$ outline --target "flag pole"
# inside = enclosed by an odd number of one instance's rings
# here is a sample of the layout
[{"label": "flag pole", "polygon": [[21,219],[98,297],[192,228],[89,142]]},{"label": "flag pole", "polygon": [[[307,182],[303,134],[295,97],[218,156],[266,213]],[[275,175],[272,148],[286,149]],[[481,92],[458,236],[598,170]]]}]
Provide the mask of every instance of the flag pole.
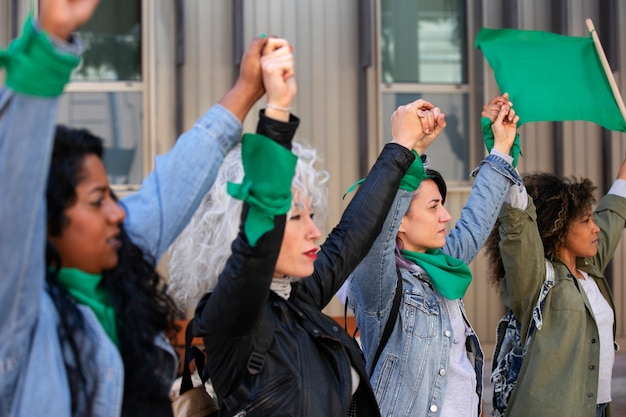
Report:
[{"label": "flag pole", "polygon": [[626,107],[623,100],[607,59],[603,48],[591,19],[587,17],[586,22],[587,26],[596,47],[597,52],[608,80],[619,109],[624,119],[626,120]]}]

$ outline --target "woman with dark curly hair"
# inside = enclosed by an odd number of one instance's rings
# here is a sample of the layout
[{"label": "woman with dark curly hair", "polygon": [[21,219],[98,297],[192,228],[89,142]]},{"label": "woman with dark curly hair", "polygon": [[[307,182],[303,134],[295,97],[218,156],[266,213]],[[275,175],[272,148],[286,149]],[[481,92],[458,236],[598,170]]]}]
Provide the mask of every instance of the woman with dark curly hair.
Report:
[{"label": "woman with dark curly hair", "polygon": [[500,224],[488,239],[487,252],[494,266],[492,282],[499,286],[500,298],[522,325],[522,341],[528,332],[533,313],[547,273],[546,260],[552,264],[554,271],[554,284],[543,302],[540,330],[534,332],[505,412],[505,416],[551,416],[558,415],[589,417],[606,415],[611,398],[611,379],[615,347],[615,308],[608,282],[602,273],[615,252],[626,223],[626,159],[611,189],[600,201],[596,211],[592,211],[595,187],[589,179],[560,178],[546,172],[524,176],[525,189],[510,191],[499,217]]},{"label": "woman with dark curly hair", "polygon": [[145,179],[139,191],[118,201],[111,191],[102,158],[102,141],[85,131],[54,127],[59,96],[78,62],[80,47],[71,33],[89,18],[98,0],[40,0],[39,18],[27,21],[22,36],[0,53],[0,66],[6,67],[6,86],[0,92],[0,215],[5,221],[0,231],[0,264],[3,270],[0,291],[0,416],[172,416],[169,391],[177,370],[177,356],[164,335],[172,327],[174,308],[154,268],[172,241],[178,236],[213,183],[224,156],[240,141],[243,120],[254,103],[264,94],[260,62],[267,39],[253,39],[242,60],[240,77],[233,87],[179,139],[171,151],[156,158],[154,171]]},{"label": "woman with dark curly hair", "polygon": [[[85,336],[87,319],[82,315],[89,314],[83,305],[91,309],[113,343],[118,347],[124,367],[123,415],[170,415],[169,389],[174,375],[172,368],[173,361],[163,332],[172,328],[176,307],[168,296],[156,270],[156,261],[151,253],[144,250],[130,239],[123,224],[125,213],[113,193],[106,190],[106,175],[102,166],[103,140],[86,131],[57,126],[47,188],[47,216],[48,242],[46,246],[46,262],[48,266],[46,281],[51,298],[60,317],[59,336],[75,356],[96,354],[96,340]],[[99,371],[88,362],[83,366],[66,366],[72,397],[79,398],[94,389]],[[108,225],[98,218],[98,209],[104,209]],[[99,239],[99,234],[105,230],[106,240]],[[80,344],[76,335],[81,335]]]}]

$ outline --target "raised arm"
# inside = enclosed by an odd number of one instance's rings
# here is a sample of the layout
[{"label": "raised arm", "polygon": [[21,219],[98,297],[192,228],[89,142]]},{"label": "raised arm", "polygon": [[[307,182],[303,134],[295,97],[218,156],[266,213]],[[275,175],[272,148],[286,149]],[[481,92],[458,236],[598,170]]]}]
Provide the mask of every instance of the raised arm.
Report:
[{"label": "raised arm", "polygon": [[0,263],[3,273],[0,286],[0,352],[0,415],[8,415],[16,378],[32,341],[32,329],[36,324],[44,284],[45,268],[44,251],[46,239],[46,217],[45,194],[57,107],[57,99],[79,59],[69,51],[79,51],[77,45],[68,43],[71,32],[85,22],[97,4],[96,0],[71,1],[67,0],[41,0],[39,24],[28,22],[21,37],[13,42],[7,52],[0,52],[0,65],[6,67],[6,86],[0,93],[0,213],[5,222],[0,229]]},{"label": "raised arm", "polygon": [[594,213],[594,220],[600,229],[598,244],[598,253],[592,260],[597,266],[600,271],[603,271],[608,263],[612,258],[621,239],[623,230],[626,226],[626,155],[619,169],[615,181],[606,196],[601,199],[599,204]]},{"label": "raised arm", "polygon": [[516,126],[519,119],[512,107],[512,103],[508,101],[508,95],[494,97],[489,103],[484,106],[482,116],[490,120],[494,141],[490,155],[485,158],[474,172],[475,178],[469,197],[462,211],[461,216],[448,236],[443,251],[448,254],[467,263],[471,262],[482,248],[494,225],[501,207],[508,193],[510,187],[514,184],[522,187],[522,181],[517,172],[512,166],[513,158],[509,156],[516,140],[517,132]]},{"label": "raised arm", "polygon": [[[311,297],[320,309],[326,305],[348,277],[368,253],[377,256],[370,249],[377,238],[382,239],[381,234],[388,235],[388,230],[383,230],[383,225],[391,207],[400,182],[415,159],[412,150],[423,153],[445,127],[445,115],[430,103],[423,100],[418,100],[407,105],[398,107],[392,116],[392,142],[386,145],[373,167],[344,212],[340,221],[320,248],[313,277],[305,281],[305,286]],[[378,275],[373,279],[380,279]]]},{"label": "raised arm", "polygon": [[257,38],[252,41],[243,58],[240,75],[236,83],[221,100],[199,119],[191,129],[179,137],[173,149],[166,154],[156,158],[154,171],[147,177],[139,191],[123,199],[122,202],[127,214],[124,224],[134,242],[140,246],[158,260],[187,224],[203,198],[213,184],[219,168],[225,156],[239,141],[242,129],[241,123],[250,108],[265,92],[262,81],[260,62],[263,49],[267,42],[267,38]]},{"label": "raised arm", "polygon": [[[211,333],[244,335],[249,333],[258,320],[269,290],[281,244],[285,220],[284,214],[289,210],[293,170],[294,156],[284,148],[290,149],[293,136],[298,123],[278,120],[283,114],[278,114],[276,119],[265,116],[262,111],[258,135],[245,135],[242,147],[242,161],[245,173],[242,184],[228,186],[229,194],[244,202],[242,224],[237,238],[232,246],[232,253],[209,300],[199,305],[196,312],[199,330],[202,335]],[[261,60],[264,81],[267,91],[267,102],[286,107],[290,106],[296,91],[290,47],[284,40],[272,39],[270,43],[273,50]],[[283,162],[287,168],[291,165],[291,171],[283,176]],[[238,297],[238,303],[232,303],[233,297]],[[237,217],[238,213],[229,213],[228,216]],[[281,206],[280,200],[287,204]],[[241,305],[247,306],[242,310]]]}]

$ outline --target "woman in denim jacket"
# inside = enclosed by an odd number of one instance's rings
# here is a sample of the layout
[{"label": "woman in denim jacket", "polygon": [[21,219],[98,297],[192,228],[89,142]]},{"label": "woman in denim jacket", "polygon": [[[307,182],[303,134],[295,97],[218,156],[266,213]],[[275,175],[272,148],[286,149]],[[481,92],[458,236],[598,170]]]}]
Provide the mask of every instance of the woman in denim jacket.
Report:
[{"label": "woman in denim jacket", "polygon": [[[259,62],[265,39],[255,39],[244,58],[241,75],[236,85],[184,135],[180,137],[172,151],[156,160],[156,168],[146,179],[139,192],[117,203],[110,192],[102,163],[96,152],[79,161],[79,167],[70,168],[68,175],[82,174],[71,191],[74,200],[62,202],[61,213],[66,219],[55,232],[45,217],[54,211],[44,199],[53,143],[52,139],[59,95],[78,61],[76,44],[67,43],[73,30],[88,19],[97,4],[97,0],[42,0],[40,8],[40,24],[27,22],[23,35],[0,58],[7,71],[7,87],[0,92],[0,214],[4,221],[0,234],[0,261],[3,269],[0,290],[0,416],[62,416],[79,415],[102,416],[171,414],[167,393],[176,371],[176,355],[161,333],[169,324],[167,311],[156,323],[140,323],[154,331],[155,336],[144,349],[162,352],[151,357],[126,355],[140,352],[142,345],[129,347],[131,334],[124,330],[135,317],[127,313],[133,306],[119,311],[119,295],[90,297],[83,288],[64,287],[46,279],[46,268],[73,271],[67,277],[96,279],[93,284],[94,293],[102,294],[98,279],[119,279],[117,285],[131,284],[118,269],[119,261],[133,251],[143,254],[146,262],[158,260],[192,215],[202,197],[209,189],[224,155],[237,143],[241,133],[241,122],[252,105],[263,93]],[[127,393],[137,393],[138,376],[126,374],[128,369],[141,369],[154,385],[165,390],[151,392],[146,398],[128,398]],[[61,256],[49,265],[43,257],[46,239]],[[74,314],[66,315],[67,310],[59,310],[59,299],[74,305]],[[53,201],[58,185],[53,182],[48,188],[48,201]],[[159,303],[166,310],[167,302],[163,294],[146,302]],[[155,289],[158,284],[153,270],[146,278]],[[152,407],[148,400],[155,395],[163,400]],[[84,190],[96,178],[98,187]],[[98,239],[88,238],[86,231],[97,233]],[[139,367],[128,363],[129,358],[139,360]],[[72,146],[59,154],[63,159]],[[156,357],[158,362],[146,363]]]},{"label": "woman in denim jacket", "polygon": [[[508,155],[515,139],[517,118],[506,96],[498,96],[486,105],[482,115],[492,118],[495,147],[473,173],[475,179],[470,196],[455,227],[446,238],[446,227],[451,217],[443,206],[446,195],[445,183],[439,173],[423,168],[418,158],[400,186],[381,233],[367,256],[351,276],[348,288],[348,300],[355,313],[371,380],[382,415],[478,417],[481,406],[483,352],[465,313],[462,298],[471,280],[468,264],[474,259],[490,232],[505,196],[512,184],[522,184],[511,164],[512,158]],[[371,369],[384,327],[389,317],[398,278],[398,269],[401,276],[403,288],[399,311],[388,341],[375,367]]]}]

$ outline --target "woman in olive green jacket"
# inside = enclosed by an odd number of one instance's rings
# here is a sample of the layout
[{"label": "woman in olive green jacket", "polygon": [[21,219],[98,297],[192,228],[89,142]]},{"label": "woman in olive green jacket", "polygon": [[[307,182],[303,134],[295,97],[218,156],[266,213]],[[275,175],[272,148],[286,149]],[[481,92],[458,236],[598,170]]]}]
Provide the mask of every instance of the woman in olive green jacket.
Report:
[{"label": "woman in olive green jacket", "polygon": [[524,177],[526,189],[511,188],[508,200],[500,212],[498,233],[493,233],[487,247],[488,254],[495,263],[494,280],[499,286],[500,297],[504,304],[511,309],[522,325],[522,341],[526,336],[534,307],[546,275],[545,258],[553,264],[556,279],[543,304],[542,328],[534,333],[506,410],[506,416],[554,416],[583,417],[608,416],[611,397],[611,378],[615,347],[615,309],[612,296],[603,271],[614,254],[626,223],[626,160],[624,160],[612,188],[600,201],[596,211],[592,212],[594,186],[590,180],[562,179],[549,174],[528,175]]}]

